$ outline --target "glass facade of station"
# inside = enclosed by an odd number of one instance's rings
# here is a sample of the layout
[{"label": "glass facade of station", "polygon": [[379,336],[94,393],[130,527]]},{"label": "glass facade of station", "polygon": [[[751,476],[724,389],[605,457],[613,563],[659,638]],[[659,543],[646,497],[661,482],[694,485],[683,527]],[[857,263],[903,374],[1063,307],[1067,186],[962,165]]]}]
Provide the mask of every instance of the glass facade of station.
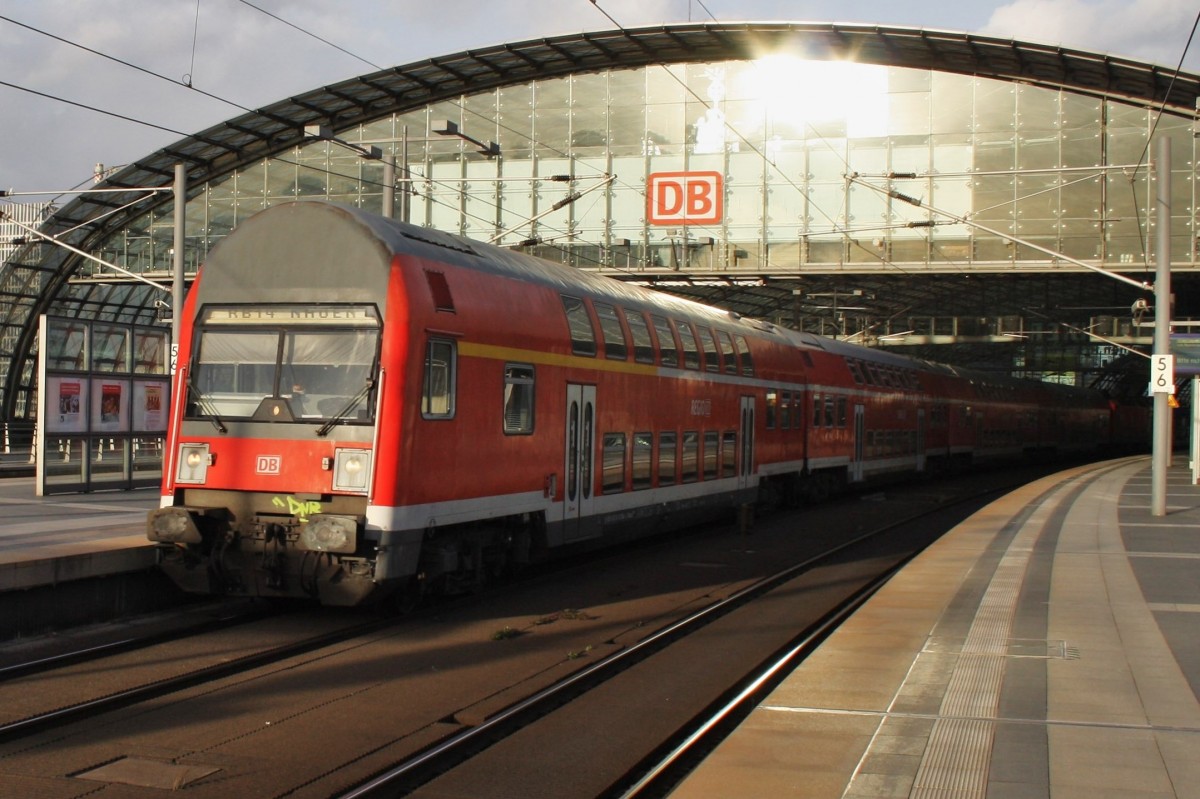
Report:
[{"label": "glass facade of station", "polygon": [[[1074,305],[1070,322],[1135,343],[1125,294],[1058,289],[1071,277],[1092,277],[1071,259],[1147,280],[1153,270],[1155,234],[1154,181],[1148,164],[1158,137],[1172,141],[1171,261],[1177,287],[1197,272],[1196,155],[1192,116],[1176,102],[1165,116],[1148,100],[1117,101],[1124,86],[1139,96],[1160,92],[1140,78],[1158,72],[1150,65],[1100,63],[1083,54],[1046,53],[1014,43],[945,42],[930,60],[987,67],[989,56],[1030,58],[1050,80],[1114,87],[1110,96],[937,70],[769,55],[756,59],[628,67],[621,47],[649,46],[657,32],[622,36],[616,50],[586,35],[579,41],[509,45],[482,59],[470,52],[356,79],[280,103],[177,143],[181,160],[208,180],[189,185],[185,267],[190,274],[235,226],[267,206],[299,198],[320,198],[380,211],[384,201],[384,165],[338,144],[314,139],[278,152],[272,140],[293,141],[301,122],[345,114],[370,121],[333,130],[341,141],[380,148],[398,163],[395,217],[664,288],[800,329],[893,346],[904,332],[946,343],[991,337],[1028,343],[1011,349],[1010,371],[1032,377],[1089,368],[1086,334],[1062,352],[1063,329],[1054,318],[1023,318],[1025,291],[1038,294],[1036,306]],[[29,419],[37,395],[30,321],[45,310],[63,317],[148,325],[162,322],[161,295],[143,284],[117,280],[92,261],[66,258],[48,243],[22,247],[0,271],[0,404],[8,418]],[[87,252],[136,273],[164,282],[171,273],[175,210],[169,201],[130,220],[100,203],[71,202],[60,214],[71,232],[86,218],[102,233],[86,234]],[[740,29],[720,33],[682,28],[670,35],[717,52],[744,52],[752,45]],[[132,166],[133,184],[169,182],[165,149]],[[396,97],[444,97],[477,76],[503,85],[419,106]],[[598,64],[564,77],[511,80],[509,76],[575,68],[563,62]],[[886,60],[890,33],[872,30],[860,42]],[[853,315],[836,298],[886,291]],[[447,121],[468,138],[499,145],[497,158],[447,131]],[[240,147],[272,155],[247,164]],[[989,275],[962,292],[961,279]],[[834,296],[832,312],[819,298]]]},{"label": "glass facade of station", "polygon": [[[760,60],[618,69],[524,83],[432,105],[335,133],[344,141],[378,146],[397,159],[401,189],[411,177],[412,197],[397,200],[397,217],[504,246],[522,244],[535,253],[581,267],[653,272],[657,270],[783,275],[836,271],[1049,269],[1059,266],[1044,253],[989,232],[998,231],[1082,261],[1115,269],[1141,270],[1153,237],[1153,186],[1148,169],[1150,134],[1173,139],[1172,261],[1177,270],[1196,266],[1195,155],[1190,120],[1072,92],[936,71],[772,56]],[[315,141],[208,183],[188,207],[188,269],[245,218],[272,204],[301,197],[316,197],[381,210],[383,166],[334,143]],[[97,255],[138,272],[169,270],[174,210],[168,204],[110,238]],[[699,190],[696,216],[671,216],[690,197],[678,174],[718,176],[719,186]],[[497,142],[502,155],[487,159],[468,140],[437,134],[448,120],[473,139]]]}]

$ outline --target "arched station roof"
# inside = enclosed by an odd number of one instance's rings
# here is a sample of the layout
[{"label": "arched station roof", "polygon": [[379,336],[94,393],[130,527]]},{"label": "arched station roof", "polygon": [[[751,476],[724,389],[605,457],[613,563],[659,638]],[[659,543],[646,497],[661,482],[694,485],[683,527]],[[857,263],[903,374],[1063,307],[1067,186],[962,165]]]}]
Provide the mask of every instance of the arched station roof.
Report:
[{"label": "arched station roof", "polygon": [[[573,34],[498,45],[431,58],[364,75],[297,95],[226,121],[163,148],[112,174],[99,188],[125,189],[129,192],[81,195],[53,214],[40,230],[83,252],[172,197],[168,191],[148,195],[137,188],[170,186],[177,162],[185,164],[192,190],[239,168],[287,150],[303,139],[305,125],[323,124],[339,130],[438,101],[519,83],[612,68],[758,58],[779,51],[814,60],[840,60],[959,73],[1058,89],[1193,117],[1200,88],[1200,75],[1178,74],[1171,68],[1088,52],[955,32],[879,26],[822,23],[735,22],[668,25]],[[36,245],[4,266],[21,270],[8,275],[0,324],[5,341],[15,342],[0,357],[11,359],[0,397],[4,418],[13,419],[17,382],[28,378],[39,313],[50,312],[81,264],[81,256],[60,246]],[[117,313],[130,322],[151,319],[157,293],[130,286],[122,292],[75,305],[80,315]]]}]

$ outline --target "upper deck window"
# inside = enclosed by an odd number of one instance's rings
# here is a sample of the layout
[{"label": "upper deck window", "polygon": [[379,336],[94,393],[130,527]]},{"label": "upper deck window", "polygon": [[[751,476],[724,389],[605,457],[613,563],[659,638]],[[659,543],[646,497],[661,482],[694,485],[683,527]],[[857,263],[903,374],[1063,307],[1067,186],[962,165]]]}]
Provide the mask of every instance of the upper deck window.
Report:
[{"label": "upper deck window", "polygon": [[569,327],[572,345],[572,352],[577,355],[595,356],[597,351],[596,334],[589,314],[583,300],[566,295],[561,296]]},{"label": "upper deck window", "polygon": [[679,363],[678,347],[675,336],[667,319],[655,315],[652,320],[658,340],[661,365],[665,367],[677,367]]},{"label": "upper deck window", "polygon": [[686,322],[676,321],[674,323],[678,332],[684,356],[684,367],[691,369],[700,369],[699,349],[695,335],[690,324]]},{"label": "upper deck window", "polygon": [[724,365],[724,372],[730,374],[738,374],[738,365],[733,342],[729,333],[722,331],[718,331],[718,338]]},{"label": "upper deck window", "polygon": [[634,356],[635,361],[639,363],[654,363],[654,350],[648,326],[642,313],[625,309],[624,315],[633,340]]},{"label": "upper deck window", "polygon": [[740,359],[742,376],[754,377],[754,365],[748,343],[744,336],[735,336],[735,344]]},{"label": "upper deck window", "polygon": [[709,372],[719,372],[721,368],[717,345],[712,331],[710,328],[702,326],[698,328],[705,356],[705,370]]},{"label": "upper deck window", "polygon": [[613,305],[596,302],[594,306],[601,328],[604,340],[604,353],[606,358],[617,360],[626,360],[628,356],[628,348],[623,330],[616,310]]}]

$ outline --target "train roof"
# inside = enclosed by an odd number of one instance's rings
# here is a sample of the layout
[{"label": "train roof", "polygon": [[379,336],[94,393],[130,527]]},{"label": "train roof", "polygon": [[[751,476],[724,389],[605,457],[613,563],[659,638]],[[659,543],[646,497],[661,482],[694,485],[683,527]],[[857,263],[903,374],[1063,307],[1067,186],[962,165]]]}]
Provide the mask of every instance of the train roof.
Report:
[{"label": "train roof", "polygon": [[[353,207],[320,200],[298,200],[271,206],[245,222],[210,253],[204,268],[223,274],[227,296],[241,301],[252,300],[256,274],[269,274],[272,270],[247,270],[242,258],[257,257],[328,259],[328,264],[343,261],[346,249],[353,248],[358,256],[354,273],[365,290],[386,283],[386,272],[394,255],[405,254],[552,288],[561,293],[608,301],[627,308],[680,317],[798,348],[962,378],[980,384],[1011,386],[1036,382],[962,369],[790,329],[689,300],[467,238],[390,219]],[[345,289],[345,271],[325,268],[320,278]],[[283,290],[303,299],[304,286]],[[213,285],[207,279],[200,282],[207,294]],[[370,260],[382,274],[370,274]],[[367,240],[359,234],[364,228],[371,234]]]},{"label": "train roof", "polygon": [[[274,206],[255,215],[259,224],[278,217],[285,220],[286,234],[308,240],[314,245],[329,238],[331,229],[342,228],[348,223],[368,229],[376,240],[392,254],[407,254],[551,288],[561,293],[609,301],[622,307],[687,318],[745,334],[775,339],[781,343],[793,343],[789,332],[770,323],[741,317],[735,313],[653,290],[628,284],[579,269],[437,230],[389,219],[353,207],[316,200],[299,200]],[[806,337],[800,343],[804,346],[820,347],[815,337]],[[305,249],[305,241],[300,241],[298,249]],[[236,230],[229,238],[238,236]],[[261,224],[260,228],[274,227]]]}]

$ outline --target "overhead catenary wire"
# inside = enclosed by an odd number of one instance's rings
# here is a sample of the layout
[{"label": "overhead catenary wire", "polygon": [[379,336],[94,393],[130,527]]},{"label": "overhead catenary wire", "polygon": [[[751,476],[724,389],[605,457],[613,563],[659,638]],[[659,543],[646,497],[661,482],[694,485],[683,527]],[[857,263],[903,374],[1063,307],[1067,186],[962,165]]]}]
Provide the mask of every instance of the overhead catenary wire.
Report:
[{"label": "overhead catenary wire", "polygon": [[246,0],[239,0],[242,4],[300,32],[349,56],[378,70],[383,70],[384,68],[302,27],[264,9]]},{"label": "overhead catenary wire", "polygon": [[1172,90],[1182,70],[1183,64],[1200,23],[1200,12],[1198,12],[1182,52],[1167,87],[1164,92],[1158,111],[1155,115],[1142,152],[1137,162],[1138,166],[1130,173],[1129,180],[1130,191],[1133,197],[1133,204],[1134,212],[1137,218],[1137,227],[1140,246],[1142,250],[1145,269],[1150,271],[1149,252],[1144,235],[1144,226],[1141,217],[1141,210],[1137,201],[1135,180],[1140,167],[1144,164],[1150,148],[1152,139],[1164,112]]},{"label": "overhead catenary wire", "polygon": [[[250,113],[252,109],[212,93],[196,88],[193,84],[191,73],[187,76],[187,81],[178,80],[71,40],[65,38],[1,14],[0,19],[51,39],[150,76],[193,91],[210,98]],[[112,113],[49,95],[42,95],[102,113]],[[175,131],[138,120],[130,118],[128,120],[176,133]],[[195,52],[195,42],[193,42],[192,68],[194,69]],[[17,88],[24,88],[8,84],[4,84]],[[30,92],[34,90],[22,89]]]},{"label": "overhead catenary wire", "polygon": [[[815,205],[814,204],[813,209],[816,210],[824,216],[830,221],[830,230],[827,232],[834,232],[832,233],[840,232],[844,234],[848,234],[853,231],[849,228],[842,225],[837,225],[834,220],[830,219],[829,214],[825,210]],[[253,9],[260,12],[265,14],[286,24],[298,30],[303,30],[294,24],[281,19],[275,15],[269,13],[264,11],[257,6],[251,3],[244,3],[244,4]],[[368,185],[379,185],[374,181],[370,180],[364,177],[349,175],[351,176],[345,176],[362,183]],[[902,274],[909,274],[904,269],[892,263],[888,260],[884,258],[880,257],[880,261],[885,264],[887,264]],[[768,151],[767,153],[759,152],[759,154],[767,163],[771,163],[770,153]],[[335,45],[320,38],[320,37],[315,36],[313,37],[324,43],[334,47],[344,52],[349,52],[341,48],[339,48]],[[495,224],[495,220],[490,218],[480,217],[475,217],[481,221],[485,222],[489,224]],[[483,203],[495,207],[495,203],[491,203],[485,198],[475,198],[478,199],[483,199]],[[608,15],[607,12],[603,12],[603,9],[600,9],[612,22],[620,27],[619,24]],[[551,230],[557,230],[562,229],[547,224],[543,225]],[[371,62],[361,58],[354,56],[365,63],[371,64],[371,66],[378,66]],[[503,128],[504,126],[496,120],[492,119],[491,122],[498,125],[499,127]],[[767,265],[768,269],[773,266],[768,259],[763,262]],[[88,106],[81,106],[89,109],[99,111],[102,113],[108,113],[110,112],[105,112],[100,109],[92,109]],[[698,232],[703,230],[703,228],[699,226],[696,226],[692,229]],[[329,170],[325,170],[327,174],[333,175],[338,173]],[[865,250],[867,249],[861,244],[854,242],[855,245]],[[319,167],[312,167],[308,165],[302,165],[307,168],[320,169]],[[183,134],[176,131],[170,131],[177,134],[183,136],[188,134]],[[199,12],[199,4],[198,0],[197,1],[197,17]],[[172,81],[180,85],[188,85],[177,81]],[[128,118],[121,115],[112,114],[120,118]],[[557,152],[562,153],[563,151],[559,149],[555,148],[554,151]],[[161,128],[161,126],[153,126],[165,130],[171,130],[167,128]],[[737,132],[734,128],[730,127],[730,130],[733,130],[736,135]],[[590,167],[595,166],[591,164],[588,164],[585,166]],[[430,198],[431,203],[432,202],[436,201],[432,198]],[[593,1],[593,5],[597,5],[598,10],[599,6]],[[133,121],[140,122],[140,120],[136,120],[130,119]],[[464,109],[465,111],[469,111],[471,109]],[[667,72],[672,72],[669,68]],[[692,92],[693,96],[695,96],[695,92]],[[706,12],[709,9],[705,8]],[[579,162],[584,164],[584,161]],[[118,61],[120,59],[113,59]],[[460,210],[464,210],[465,214],[465,208]],[[638,261],[643,260],[639,258]],[[167,78],[163,79],[172,80]],[[133,66],[132,64],[127,66]],[[153,72],[148,74],[154,74]],[[677,75],[675,79],[678,79]],[[147,124],[146,122],[141,124]],[[844,157],[842,160],[845,161]],[[711,17],[711,12],[709,12]],[[795,184],[792,185],[795,187]],[[706,102],[706,106],[708,105]],[[642,193],[644,194],[644,190]],[[193,55],[194,58],[194,52]]]}]

